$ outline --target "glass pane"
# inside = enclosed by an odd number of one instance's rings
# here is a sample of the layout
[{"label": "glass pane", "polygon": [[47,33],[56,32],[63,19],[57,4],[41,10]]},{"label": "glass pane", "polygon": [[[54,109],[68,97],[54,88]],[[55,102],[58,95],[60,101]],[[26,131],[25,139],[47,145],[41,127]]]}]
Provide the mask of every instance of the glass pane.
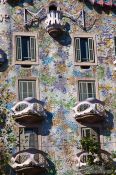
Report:
[{"label": "glass pane", "polygon": [[30,56],[32,61],[35,61],[36,57],[36,42],[35,37],[31,37],[30,40],[30,52],[31,50]]},{"label": "glass pane", "polygon": [[88,38],[81,38],[80,41],[81,55],[81,60],[82,62],[87,61],[88,61]]},{"label": "glass pane", "polygon": [[88,93],[92,93],[92,83],[88,83]]},{"label": "glass pane", "polygon": [[28,82],[28,95],[29,97],[33,97],[33,93],[34,89],[32,87],[32,83],[34,82]]},{"label": "glass pane", "polygon": [[22,57],[23,61],[31,59],[29,58],[30,46],[29,48],[30,42],[30,37],[28,36],[23,36],[22,38],[21,36],[22,42]]},{"label": "glass pane", "polygon": [[86,137],[90,137],[91,135],[89,127],[87,130],[86,128]]},{"label": "glass pane", "polygon": [[17,37],[16,40],[16,58],[17,60],[21,60],[22,59],[22,55],[21,52],[22,54],[21,43],[21,37]]}]

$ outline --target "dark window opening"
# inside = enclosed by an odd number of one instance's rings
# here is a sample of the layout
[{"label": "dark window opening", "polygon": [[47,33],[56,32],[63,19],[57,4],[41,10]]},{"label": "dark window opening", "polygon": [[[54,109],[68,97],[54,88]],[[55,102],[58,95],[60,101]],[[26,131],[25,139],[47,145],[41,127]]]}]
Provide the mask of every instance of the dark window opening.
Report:
[{"label": "dark window opening", "polygon": [[57,7],[54,5],[50,5],[49,8],[49,12],[52,11],[57,11]]},{"label": "dark window opening", "polygon": [[93,38],[84,38],[80,37],[82,38],[75,38],[75,60],[78,62],[95,62],[94,53],[94,42]]},{"label": "dark window opening", "polygon": [[21,61],[35,61],[36,59],[36,40],[34,36],[16,36],[16,60]]}]

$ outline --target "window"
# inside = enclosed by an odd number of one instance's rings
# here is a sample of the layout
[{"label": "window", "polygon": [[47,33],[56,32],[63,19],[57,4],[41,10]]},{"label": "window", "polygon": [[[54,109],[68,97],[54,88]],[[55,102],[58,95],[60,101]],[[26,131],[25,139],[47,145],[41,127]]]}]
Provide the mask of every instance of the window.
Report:
[{"label": "window", "polygon": [[19,133],[20,146],[20,150],[22,150],[30,148],[34,148],[38,149],[38,128],[20,128],[19,131],[20,135]]},{"label": "window", "polygon": [[95,45],[94,38],[92,37],[83,36],[81,37],[75,37],[74,40],[75,56],[75,62],[79,64],[80,65],[89,65],[94,64],[96,63],[95,54]]},{"label": "window", "polygon": [[96,96],[95,81],[94,80],[90,81],[92,80],[88,81],[90,80],[86,81],[82,80],[83,81],[78,81],[78,85],[79,97],[79,101],[82,101],[88,98],[93,98],[91,97],[95,98]]},{"label": "window", "polygon": [[24,33],[19,33],[21,34],[14,34],[14,41],[13,39],[14,43],[13,47],[15,62],[17,64],[35,64],[35,62],[37,62],[37,36],[33,34],[29,34],[29,32],[26,36]]},{"label": "window", "polygon": [[84,137],[88,137],[92,138],[96,141],[99,142],[99,128],[92,128],[82,127],[81,130],[81,137],[83,138]]},{"label": "window", "polygon": [[[100,135],[99,130],[99,128],[92,128],[82,127],[81,130],[81,138],[87,137],[92,138],[97,142],[99,143],[100,146],[100,138],[99,133]],[[85,162],[87,162],[88,158],[88,156],[87,155],[83,155],[82,160],[83,164]]]},{"label": "window", "polygon": [[24,98],[31,97],[36,97],[36,81],[34,80],[19,80],[18,83],[18,90],[19,94],[18,92],[19,96],[19,99],[20,101],[24,99]]}]

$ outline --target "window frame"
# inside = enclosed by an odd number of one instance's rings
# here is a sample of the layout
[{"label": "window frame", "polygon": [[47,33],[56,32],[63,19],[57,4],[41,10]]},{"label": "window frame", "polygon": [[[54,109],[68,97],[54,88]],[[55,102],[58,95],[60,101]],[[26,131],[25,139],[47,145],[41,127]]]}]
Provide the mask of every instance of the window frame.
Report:
[{"label": "window frame", "polygon": [[[74,55],[73,53],[74,57],[74,64],[78,66],[86,66],[97,65],[97,58],[96,43],[96,35],[94,34],[90,34],[80,33],[78,34],[77,32],[77,34],[73,36],[73,51]],[[94,42],[93,46],[94,50],[93,48],[94,52],[94,62],[90,61],[84,61],[84,62],[76,60],[76,54],[75,49],[76,51],[75,42],[75,38],[88,38],[88,39],[92,38],[93,40],[93,44]]]},{"label": "window frame", "polygon": [[[86,130],[89,130],[90,131],[90,138],[92,138],[92,132],[93,132],[93,129],[97,137],[97,139],[96,139],[98,142],[100,142],[100,128],[99,127],[81,127],[81,138],[88,137],[83,135],[83,132],[86,132]],[[96,129],[96,131],[94,129]],[[96,132],[97,131],[97,132]]]},{"label": "window frame", "polygon": [[[80,102],[81,102],[79,99],[79,82],[81,81],[85,82],[83,81],[89,81],[87,82],[94,81],[95,83],[95,90],[96,98],[99,98],[98,93],[98,81],[96,79],[92,78],[78,78],[77,81],[77,101]],[[84,100],[83,99],[83,101],[84,101]]]},{"label": "window frame", "polygon": [[[26,134],[26,129],[28,129],[29,131],[29,129],[34,131],[35,129],[37,132],[38,133],[34,132],[31,132],[33,133],[31,134],[36,133],[35,135],[37,135],[37,144],[36,142],[37,146],[35,147],[30,147],[30,145],[26,147],[25,147],[26,149],[33,148],[37,149],[39,147],[39,143],[38,132],[39,132],[38,128],[34,127],[20,127],[19,130],[19,149],[20,151],[25,149],[23,148],[24,149],[20,149],[25,146],[22,144],[23,142],[20,141],[23,139],[23,141],[25,137],[26,138],[29,134],[30,137],[31,133],[27,132]],[[21,135],[23,135],[23,138],[22,137],[21,139]]]},{"label": "window frame", "polygon": [[[26,32],[28,33],[24,32],[14,32],[13,35],[13,64],[28,65],[30,65],[39,64],[38,53],[38,43],[37,45],[38,34],[34,32]],[[34,37],[35,37],[35,48],[36,46],[35,55],[35,60],[31,61],[33,60],[25,60],[25,61],[18,59],[20,60],[17,60],[16,51],[17,47],[16,46],[16,38],[21,37],[26,37],[26,36],[31,38]]]},{"label": "window frame", "polygon": [[39,80],[36,78],[28,77],[30,78],[18,78],[16,83],[17,95],[17,101],[20,101],[19,96],[19,81],[35,81],[35,89],[36,87],[35,91],[36,97],[38,100],[40,96],[39,91]]}]

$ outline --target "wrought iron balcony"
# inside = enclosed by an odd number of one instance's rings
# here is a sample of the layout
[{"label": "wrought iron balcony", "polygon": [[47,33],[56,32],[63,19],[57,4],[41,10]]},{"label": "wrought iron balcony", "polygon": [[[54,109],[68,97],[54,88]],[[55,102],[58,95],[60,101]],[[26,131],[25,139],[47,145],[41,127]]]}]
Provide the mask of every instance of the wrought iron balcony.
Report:
[{"label": "wrought iron balcony", "polygon": [[27,124],[31,123],[32,124],[36,123],[35,124],[39,122],[44,119],[45,119],[46,115],[45,109],[43,107],[42,102],[34,98],[29,97],[25,99],[24,100],[17,103],[12,109],[12,110],[14,113],[15,121],[19,123],[23,123]]},{"label": "wrought iron balcony", "polygon": [[31,174],[36,175],[39,173],[46,173],[49,168],[49,161],[47,157],[46,159],[46,157],[42,151],[35,149],[32,148],[22,151],[17,152],[19,153],[14,154],[12,158],[11,157],[10,165],[14,170],[16,172],[19,174],[25,173],[23,174],[27,175],[30,174],[30,170],[31,172]]},{"label": "wrought iron balcony", "polygon": [[59,11],[51,11],[47,14],[47,18],[45,22],[46,24],[46,29],[49,34],[54,38],[57,38],[60,34],[61,36],[62,30],[63,32],[63,27],[61,23],[61,12]]},{"label": "wrought iron balcony", "polygon": [[79,103],[73,108],[74,112],[74,116],[77,122],[84,123],[91,123],[100,122],[104,120],[106,116],[105,108],[104,107],[104,103],[102,101],[92,98],[88,98],[88,99]]}]

